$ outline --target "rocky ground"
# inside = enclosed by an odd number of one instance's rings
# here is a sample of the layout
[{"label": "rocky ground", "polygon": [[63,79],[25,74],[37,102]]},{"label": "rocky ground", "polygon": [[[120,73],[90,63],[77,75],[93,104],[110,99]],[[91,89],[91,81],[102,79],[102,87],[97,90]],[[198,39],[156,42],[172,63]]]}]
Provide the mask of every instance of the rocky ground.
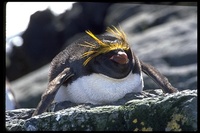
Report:
[{"label": "rocky ground", "polygon": [[[109,105],[96,106],[90,105],[76,105],[72,107],[54,112],[46,112],[38,116],[30,117],[35,109],[18,109],[10,111],[6,111],[6,129],[9,131],[197,131],[197,90],[186,90],[179,92],[175,94],[168,94],[164,95],[160,89],[152,91],[148,92],[144,92],[141,94],[127,94],[123,100],[118,100],[115,104]],[[66,104],[58,103],[61,107]],[[57,105],[52,107],[58,107]]]}]

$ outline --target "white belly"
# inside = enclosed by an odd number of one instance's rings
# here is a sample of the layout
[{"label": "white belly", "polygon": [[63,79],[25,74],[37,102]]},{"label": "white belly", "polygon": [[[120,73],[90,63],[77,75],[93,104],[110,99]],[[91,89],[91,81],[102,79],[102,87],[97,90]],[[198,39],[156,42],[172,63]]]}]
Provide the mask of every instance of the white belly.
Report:
[{"label": "white belly", "polygon": [[55,101],[57,102],[66,101],[70,101],[76,103],[82,103],[101,104],[110,103],[118,100],[124,97],[127,93],[134,92],[141,92],[143,89],[143,80],[142,75],[130,73],[128,76],[122,79],[117,79],[111,78],[101,74],[92,74],[89,76],[84,76],[80,78],[79,78],[74,82],[73,82],[66,87],[65,86],[61,86],[57,93],[55,97]]},{"label": "white belly", "polygon": [[5,91],[6,95],[6,110],[11,110],[15,109],[15,103],[14,105],[15,101],[14,103],[14,97],[11,92],[7,89],[7,85],[6,88],[6,93]]}]

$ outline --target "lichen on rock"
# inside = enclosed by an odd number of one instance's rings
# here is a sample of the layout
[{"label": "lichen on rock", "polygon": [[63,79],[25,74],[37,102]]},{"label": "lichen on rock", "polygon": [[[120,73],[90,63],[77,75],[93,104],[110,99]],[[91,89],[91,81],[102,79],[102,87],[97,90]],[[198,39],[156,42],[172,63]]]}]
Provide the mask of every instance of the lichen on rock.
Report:
[{"label": "lichen on rock", "polygon": [[30,116],[35,109],[21,109],[6,111],[6,129],[10,131],[193,131],[197,130],[197,90],[185,90],[177,93],[171,94],[165,94],[157,93],[161,90],[154,90],[152,91],[145,91],[141,94],[129,94],[125,96],[125,100],[120,100],[110,105],[95,106],[89,104],[77,105],[64,109],[57,110],[56,112],[45,112],[40,115],[27,118],[23,116]]}]

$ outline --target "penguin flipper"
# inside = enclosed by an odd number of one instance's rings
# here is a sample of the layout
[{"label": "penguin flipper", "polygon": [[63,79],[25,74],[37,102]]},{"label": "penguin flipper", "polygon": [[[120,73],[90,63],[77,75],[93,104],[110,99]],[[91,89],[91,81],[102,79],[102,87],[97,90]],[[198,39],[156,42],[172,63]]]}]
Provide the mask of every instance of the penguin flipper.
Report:
[{"label": "penguin flipper", "polygon": [[59,75],[50,82],[49,81],[48,87],[44,93],[43,94],[41,98],[41,100],[38,105],[36,109],[32,115],[33,116],[38,115],[42,113],[47,110],[47,109],[54,99],[55,96],[58,90],[62,84],[62,83],[68,79],[75,74],[71,73],[70,68],[65,68]]},{"label": "penguin flipper", "polygon": [[177,88],[173,87],[166,77],[163,75],[155,68],[149,64],[145,63],[141,61],[140,60],[142,71],[152,79],[155,83],[161,87],[164,93],[173,93],[178,91]]}]

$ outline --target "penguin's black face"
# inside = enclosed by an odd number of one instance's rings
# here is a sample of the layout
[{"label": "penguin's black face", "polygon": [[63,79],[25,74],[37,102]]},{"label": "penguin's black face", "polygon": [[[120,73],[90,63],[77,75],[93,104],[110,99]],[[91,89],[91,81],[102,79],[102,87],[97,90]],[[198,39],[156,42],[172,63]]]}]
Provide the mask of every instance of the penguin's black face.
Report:
[{"label": "penguin's black face", "polygon": [[[88,68],[89,70],[91,67],[92,72],[96,73],[100,73],[105,75],[109,77],[118,79],[126,77],[130,72],[134,66],[134,63],[131,50],[126,40],[126,36],[124,32],[120,30],[113,26],[113,29],[112,29],[108,27],[107,32],[112,34],[113,36],[108,35],[104,35],[96,36],[91,32],[90,31],[86,31],[86,32],[90,37],[90,39],[84,41],[84,43],[80,43],[80,46],[87,48],[85,52],[82,54],[82,58],[85,58],[83,64],[83,66]],[[87,67],[87,65],[91,66]]]},{"label": "penguin's black face", "polygon": [[132,70],[133,64],[131,51],[129,50],[116,49],[104,54],[101,54],[94,58],[92,62],[93,62],[91,67],[95,73],[100,73],[106,75],[106,76],[118,79],[126,77],[130,72]]}]

